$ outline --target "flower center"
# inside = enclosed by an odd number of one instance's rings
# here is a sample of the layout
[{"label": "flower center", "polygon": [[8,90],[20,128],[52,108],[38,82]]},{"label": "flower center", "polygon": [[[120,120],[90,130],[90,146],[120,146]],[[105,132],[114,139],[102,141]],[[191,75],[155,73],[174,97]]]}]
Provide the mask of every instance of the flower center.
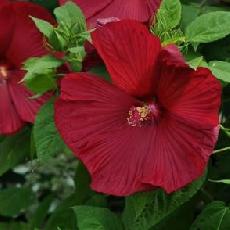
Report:
[{"label": "flower center", "polygon": [[155,123],[158,121],[160,113],[159,107],[157,104],[153,103],[148,103],[150,104],[143,104],[143,106],[132,106],[129,111],[129,115],[127,119],[129,125],[132,126],[137,127],[141,127],[154,124]]},{"label": "flower center", "polygon": [[2,65],[0,65],[0,80],[7,80],[8,79],[8,75],[6,66]]}]

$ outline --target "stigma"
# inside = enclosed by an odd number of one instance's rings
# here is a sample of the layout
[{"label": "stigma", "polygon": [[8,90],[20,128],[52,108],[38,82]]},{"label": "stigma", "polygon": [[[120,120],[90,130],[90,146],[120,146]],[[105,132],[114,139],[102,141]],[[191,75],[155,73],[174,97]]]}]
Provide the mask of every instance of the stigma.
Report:
[{"label": "stigma", "polygon": [[5,66],[0,66],[0,79],[5,80],[7,80],[8,76],[7,69]]},{"label": "stigma", "polygon": [[141,106],[133,106],[130,108],[127,120],[129,125],[135,127],[139,127],[148,126],[154,124],[158,121],[160,112],[158,105],[154,103],[149,103],[151,104],[144,104]]}]

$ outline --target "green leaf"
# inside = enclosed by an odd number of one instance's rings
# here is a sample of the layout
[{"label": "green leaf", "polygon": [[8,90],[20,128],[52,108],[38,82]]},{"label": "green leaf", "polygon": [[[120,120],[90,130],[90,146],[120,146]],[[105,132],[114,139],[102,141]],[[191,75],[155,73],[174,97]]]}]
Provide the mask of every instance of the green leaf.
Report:
[{"label": "green leaf", "polygon": [[28,59],[24,64],[24,68],[27,72],[23,80],[28,88],[34,92],[38,94],[42,94],[49,90],[56,89],[57,85],[55,77],[55,73],[57,68],[62,65],[63,61],[59,60],[52,56],[42,56],[44,57],[36,58],[38,57]]},{"label": "green leaf", "polygon": [[86,55],[86,52],[84,46],[76,46],[78,47],[73,47],[68,49],[68,55],[64,58],[70,63],[72,70],[77,72],[81,71],[82,67],[82,63]]},{"label": "green leaf", "polygon": [[104,208],[100,208],[87,206],[77,206],[72,208],[74,209],[77,219],[77,221],[79,230],[122,230],[123,228],[121,223],[117,216],[108,209]]},{"label": "green leaf", "polygon": [[108,206],[107,198],[108,197],[102,194],[96,194],[96,192],[94,196],[93,194],[92,197],[85,202],[85,205],[90,206],[100,207],[105,208]]},{"label": "green leaf", "polygon": [[225,206],[224,202],[218,201],[214,201],[205,207],[205,208],[195,221],[191,227],[190,230],[225,230],[229,229],[230,225],[230,211],[229,207]]},{"label": "green leaf", "polygon": [[0,143],[0,175],[1,175],[10,169],[14,167],[20,163],[27,157],[29,157],[30,151],[30,139],[31,133],[29,129],[26,128],[14,135],[6,137]]},{"label": "green leaf", "polygon": [[156,20],[155,29],[160,32],[168,31],[175,28],[175,27],[179,25],[181,18],[181,12],[182,8],[181,4],[179,0],[163,0],[159,9],[156,16]]},{"label": "green leaf", "polygon": [[181,18],[181,11],[182,7],[180,1],[178,0],[164,0],[161,4],[161,6],[157,13],[156,18],[153,23],[153,24],[150,29],[152,33],[158,35],[162,41],[163,45],[166,45],[174,43],[179,44],[184,43],[184,35],[183,33],[178,26],[180,22]]},{"label": "green leaf", "polygon": [[55,9],[54,12],[55,15],[57,19],[58,23],[69,29],[74,33],[79,33],[85,31],[86,31],[86,23],[85,18],[81,10],[77,5],[72,2],[67,2],[66,4],[62,6]]},{"label": "green leaf", "polygon": [[218,11],[217,12],[213,12],[201,15],[191,22],[186,29],[185,35],[187,40],[196,46],[201,43],[207,43],[223,38],[229,34],[230,34],[230,12]]},{"label": "green leaf", "polygon": [[93,206],[95,205],[100,206],[100,207],[105,205],[106,203],[105,201],[106,197],[100,194],[97,194],[91,190],[89,185],[90,183],[90,178],[89,174],[83,164],[79,162],[78,166],[77,167],[75,181],[76,187],[76,191],[69,197],[65,200],[60,203],[54,212],[48,220],[46,226],[45,230],[56,230],[57,225],[63,229],[77,229],[76,224],[76,220],[72,207],[85,204]]},{"label": "green leaf", "polygon": [[46,197],[41,201],[38,208],[37,208],[35,212],[30,219],[29,222],[30,229],[41,228],[44,221],[47,215],[51,204],[53,200],[53,197],[50,195]]},{"label": "green leaf", "polygon": [[201,56],[202,57],[197,57],[187,62],[191,68],[196,69],[200,66],[202,65],[203,61],[203,57]]},{"label": "green leaf", "polygon": [[218,79],[228,83],[230,82],[230,64],[229,62],[217,61],[213,61],[209,62],[209,67],[213,73]]},{"label": "green leaf", "polygon": [[34,135],[35,146],[37,151],[37,155],[40,160],[45,161],[51,158],[57,154],[59,153],[63,153],[65,148],[65,145],[58,132],[55,126],[54,121],[54,98],[53,98],[44,105],[42,107],[36,117],[33,133]]},{"label": "green leaf", "polygon": [[74,54],[80,59],[76,59],[79,61],[83,61],[83,60],[86,55],[86,53],[84,47],[80,46],[76,47],[73,47],[68,49],[69,52]]},{"label": "green leaf", "polygon": [[90,189],[90,185],[91,179],[89,174],[87,170],[84,165],[80,162],[78,162],[78,163],[75,176],[75,183],[76,189],[75,194],[77,198],[78,196],[78,200],[75,200],[79,203],[77,204],[82,204],[88,199],[89,199],[92,194],[92,190]]},{"label": "green leaf", "polygon": [[126,198],[126,205],[125,210],[123,214],[123,220],[125,224],[127,230],[148,230],[158,224],[180,207],[182,205],[188,201],[194,196],[204,183],[205,176],[202,177],[185,188],[170,195],[167,195],[164,191],[160,190],[156,190],[152,192],[140,193]]},{"label": "green leaf", "polygon": [[39,30],[42,33],[48,38],[50,38],[54,30],[53,24],[52,26],[49,22],[48,22],[44,20],[38,18],[32,17],[31,17],[34,22],[36,26]]},{"label": "green leaf", "polygon": [[195,20],[196,17],[198,17],[199,9],[199,8],[192,5],[187,5],[183,4],[182,7],[182,15],[180,25],[183,31],[185,31],[185,29],[191,22],[191,21]]},{"label": "green leaf", "polygon": [[34,194],[33,193],[30,188],[24,187],[20,188],[12,187],[13,188],[8,188],[0,191],[0,215],[7,216],[14,216],[18,215],[23,211],[26,209],[34,202],[35,198]]},{"label": "green leaf", "polygon": [[[8,223],[0,223],[0,230],[31,230],[31,229],[29,229],[28,225],[22,222],[12,222]],[[36,230],[37,229],[33,229],[32,230]]]},{"label": "green leaf", "polygon": [[70,207],[72,207],[79,204],[78,203],[79,197],[74,194],[73,194],[65,200],[60,203],[48,220],[46,224],[44,229],[47,230],[57,230],[57,227],[59,227],[64,230],[77,229],[76,219],[74,213],[73,209]]},{"label": "green leaf", "polygon": [[26,84],[27,87],[32,91],[37,94],[43,94],[48,91],[51,90],[53,90],[57,88],[57,84],[55,78],[54,80],[55,75],[53,73],[49,73],[47,74],[43,74],[29,75],[29,74],[27,75],[28,79],[25,80]]},{"label": "green leaf", "polygon": [[36,57],[28,59],[25,63],[23,68],[29,72],[36,74],[42,74],[46,69],[45,73],[46,72],[50,72],[46,70],[51,70],[58,68],[62,63],[62,61],[55,58],[55,57],[49,55],[41,57]]}]

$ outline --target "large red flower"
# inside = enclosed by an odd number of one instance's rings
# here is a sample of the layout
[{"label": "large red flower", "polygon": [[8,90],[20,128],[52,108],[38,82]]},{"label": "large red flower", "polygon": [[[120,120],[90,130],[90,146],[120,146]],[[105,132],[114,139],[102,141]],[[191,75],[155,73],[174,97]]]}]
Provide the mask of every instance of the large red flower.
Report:
[{"label": "large red flower", "polygon": [[0,9],[0,89],[0,134],[8,134],[13,133],[20,129],[24,124],[26,122],[33,122],[36,113],[41,105],[47,100],[47,96],[44,96],[36,100],[31,100],[32,93],[27,90],[19,81],[24,77],[24,71],[21,70],[22,65],[25,60],[31,57],[44,55],[48,51],[44,48],[43,41],[43,37],[37,29],[29,16],[29,15],[53,22],[52,16],[44,9],[37,5],[30,3],[16,2],[14,3],[9,3],[1,4]]},{"label": "large red flower", "polygon": [[[99,0],[95,1],[91,0],[74,0],[78,6],[82,9],[87,19],[88,26],[95,27],[98,19],[109,18],[115,17],[121,19],[134,19],[143,22],[147,22],[160,6],[161,0],[105,0]],[[59,0],[60,4],[63,4],[69,0]]]},{"label": "large red flower", "polygon": [[158,38],[150,34],[146,28],[137,22],[125,20],[120,22],[111,23],[95,31],[92,36],[94,44],[103,59],[112,78],[113,85],[88,73],[69,74],[62,81],[60,98],[56,101],[55,112],[55,119],[57,127],[66,143],[73,151],[77,157],[83,161],[92,176],[92,188],[99,192],[116,195],[128,195],[138,191],[146,190],[157,187],[163,188],[170,193],[186,185],[202,175],[209,157],[212,153],[218,134],[218,127],[219,121],[218,116],[221,94],[221,85],[207,68],[200,68],[196,71],[188,67],[184,62],[178,50],[172,45],[166,49],[162,48]]}]

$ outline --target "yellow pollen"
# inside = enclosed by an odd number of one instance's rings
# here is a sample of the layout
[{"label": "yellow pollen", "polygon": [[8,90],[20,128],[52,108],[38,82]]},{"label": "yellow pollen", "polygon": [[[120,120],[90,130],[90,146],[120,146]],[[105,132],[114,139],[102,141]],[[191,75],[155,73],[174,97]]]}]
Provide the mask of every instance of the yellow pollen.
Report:
[{"label": "yellow pollen", "polygon": [[144,117],[145,119],[151,112],[148,106],[146,105],[142,106],[144,107],[136,107],[136,109],[140,115],[140,116],[142,119],[142,121]]},{"label": "yellow pollen", "polygon": [[7,79],[7,70],[5,66],[0,66],[0,79],[2,76],[3,79]]},{"label": "yellow pollen", "polygon": [[143,104],[143,106],[132,106],[129,111],[129,115],[127,118],[128,124],[135,127],[136,126],[141,127],[155,124],[158,120],[159,116],[159,110],[157,105],[152,103],[150,104]]}]

